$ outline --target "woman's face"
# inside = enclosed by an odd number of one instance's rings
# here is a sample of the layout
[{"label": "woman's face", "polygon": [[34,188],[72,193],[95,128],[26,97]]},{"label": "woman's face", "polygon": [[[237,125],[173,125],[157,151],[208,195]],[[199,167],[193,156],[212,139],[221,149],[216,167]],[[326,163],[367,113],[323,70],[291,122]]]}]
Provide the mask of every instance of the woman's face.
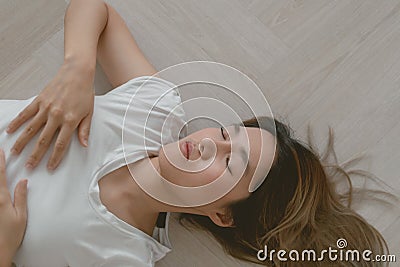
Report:
[{"label": "woman's face", "polygon": [[[206,185],[219,178],[224,179],[241,179],[232,190],[223,197],[218,200],[213,204],[219,207],[225,206],[231,202],[247,198],[250,194],[248,189],[251,180],[260,181],[267,175],[274,156],[275,143],[274,138],[268,131],[262,129],[250,127],[242,127],[237,125],[233,125],[225,128],[206,128],[196,132],[174,143],[167,144],[161,148],[158,157],[160,173],[165,179],[173,183],[181,186],[192,187]],[[242,175],[247,165],[247,156],[248,158],[248,166],[243,176]]]}]

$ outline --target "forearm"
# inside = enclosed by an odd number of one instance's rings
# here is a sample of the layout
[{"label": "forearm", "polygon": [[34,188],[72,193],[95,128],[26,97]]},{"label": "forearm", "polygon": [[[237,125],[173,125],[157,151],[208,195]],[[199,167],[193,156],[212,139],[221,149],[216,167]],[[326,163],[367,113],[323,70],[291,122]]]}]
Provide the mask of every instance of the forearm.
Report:
[{"label": "forearm", "polygon": [[94,73],[96,64],[96,58],[98,41],[101,34],[107,23],[108,15],[106,4],[100,0],[71,0],[64,17],[64,62],[70,62],[77,63]]}]

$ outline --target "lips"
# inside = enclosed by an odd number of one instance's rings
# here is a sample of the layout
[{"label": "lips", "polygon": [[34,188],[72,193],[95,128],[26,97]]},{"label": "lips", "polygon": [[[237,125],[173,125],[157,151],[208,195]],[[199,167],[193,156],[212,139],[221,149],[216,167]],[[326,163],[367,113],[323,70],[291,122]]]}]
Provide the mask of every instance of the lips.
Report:
[{"label": "lips", "polygon": [[182,143],[180,147],[181,152],[188,160],[193,149],[193,144],[191,142],[187,141],[186,141]]},{"label": "lips", "polygon": [[190,142],[186,142],[187,152],[187,159],[189,159],[189,158],[192,153],[193,148],[193,144]]}]

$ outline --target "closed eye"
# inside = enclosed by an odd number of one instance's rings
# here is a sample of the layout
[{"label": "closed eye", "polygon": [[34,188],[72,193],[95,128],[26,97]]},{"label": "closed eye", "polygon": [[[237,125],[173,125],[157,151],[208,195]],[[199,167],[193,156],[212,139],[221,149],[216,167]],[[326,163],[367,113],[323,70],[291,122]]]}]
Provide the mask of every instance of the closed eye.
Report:
[{"label": "closed eye", "polygon": [[225,128],[221,127],[220,126],[221,134],[224,140],[226,140],[226,138],[224,134],[224,129]]},{"label": "closed eye", "polygon": [[[231,174],[232,174],[232,173],[228,165],[229,165],[230,158],[229,155],[226,159],[226,166]],[[220,126],[221,134],[224,140],[226,140],[226,138],[224,134],[224,129],[225,128],[221,127]]]}]

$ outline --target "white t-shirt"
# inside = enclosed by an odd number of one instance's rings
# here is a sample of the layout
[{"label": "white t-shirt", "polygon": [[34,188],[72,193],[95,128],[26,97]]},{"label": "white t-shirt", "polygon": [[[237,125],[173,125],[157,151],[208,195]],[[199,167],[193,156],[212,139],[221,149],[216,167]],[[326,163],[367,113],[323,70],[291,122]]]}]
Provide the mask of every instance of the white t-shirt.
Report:
[{"label": "white t-shirt", "polygon": [[[20,111],[32,101],[35,97],[25,100],[0,100],[0,146],[6,152],[7,176],[8,187],[13,197],[14,188],[20,179],[28,178],[28,219],[26,232],[23,242],[14,259],[16,266],[113,266],[151,266],[172,250],[168,235],[168,225],[169,213],[160,213],[159,220],[164,214],[165,229],[162,224],[155,228],[152,237],[121,220],[107,210],[100,200],[99,193],[98,180],[113,170],[148,156],[144,151],[143,138],[143,128],[147,119],[146,130],[150,130],[150,134],[146,134],[146,142],[147,150],[157,155],[162,144],[176,141],[176,136],[167,133],[179,131],[185,121],[184,110],[178,105],[182,102],[179,93],[176,89],[171,90],[175,85],[160,78],[143,76],[131,80],[102,96],[96,96],[88,148],[81,147],[76,131],[60,165],[54,172],[49,172],[46,166],[54,145],[54,141],[39,165],[32,172],[23,167],[38,140],[39,133],[32,139],[19,156],[10,155],[9,150],[25,127],[25,125],[12,135],[8,135],[5,131],[7,125]],[[164,131],[161,141],[161,128],[167,115],[172,113],[169,126],[172,131]],[[124,116],[131,99],[135,93],[125,123],[125,127],[122,131]],[[129,145],[122,146],[122,133],[130,139]],[[147,118],[149,107],[152,111],[152,120]],[[125,162],[124,152],[128,156]],[[162,99],[157,101],[163,95]]]}]

